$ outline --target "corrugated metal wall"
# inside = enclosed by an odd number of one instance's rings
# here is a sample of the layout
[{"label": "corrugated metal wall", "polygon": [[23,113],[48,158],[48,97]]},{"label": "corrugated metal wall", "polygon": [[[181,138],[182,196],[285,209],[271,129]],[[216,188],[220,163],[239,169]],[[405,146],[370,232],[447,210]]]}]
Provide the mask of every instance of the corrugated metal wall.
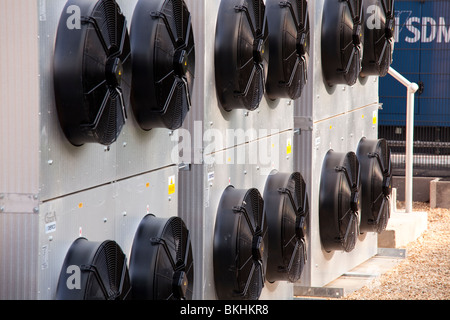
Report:
[{"label": "corrugated metal wall", "polygon": [[38,1],[20,0],[0,0],[0,36],[2,48],[0,52],[0,109],[0,153],[7,153],[2,155],[0,165],[0,193],[38,193],[39,163],[39,136],[37,135],[39,126],[39,82],[38,59],[38,34],[37,11]]},{"label": "corrugated metal wall", "polygon": [[35,299],[37,294],[38,228],[38,216],[33,210],[39,190],[39,92],[38,43],[38,1],[20,0],[0,0],[0,42],[2,46],[0,54],[0,208],[0,299],[30,300]]}]

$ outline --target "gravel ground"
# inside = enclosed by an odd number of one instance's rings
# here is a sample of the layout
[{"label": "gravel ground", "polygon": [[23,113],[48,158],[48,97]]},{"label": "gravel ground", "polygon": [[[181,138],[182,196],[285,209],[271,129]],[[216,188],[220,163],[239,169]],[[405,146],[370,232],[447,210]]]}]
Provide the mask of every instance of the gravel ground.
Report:
[{"label": "gravel ground", "polygon": [[[450,300],[450,210],[444,209],[431,209],[428,203],[413,203],[413,211],[428,211],[428,228],[416,241],[412,242],[407,245],[407,258],[393,269],[377,278],[367,286],[343,298],[343,300]],[[401,209],[404,204],[399,201],[398,208]]]}]

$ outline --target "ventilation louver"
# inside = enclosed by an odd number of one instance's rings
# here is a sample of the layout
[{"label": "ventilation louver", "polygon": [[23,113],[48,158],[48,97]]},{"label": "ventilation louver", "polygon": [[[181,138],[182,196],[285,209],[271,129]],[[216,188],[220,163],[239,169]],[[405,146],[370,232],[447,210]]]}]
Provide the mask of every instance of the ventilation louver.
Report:
[{"label": "ventilation louver", "polygon": [[[74,145],[78,146],[92,142],[104,145],[109,145],[115,142],[127,119],[126,107],[129,102],[131,79],[131,60],[130,46],[127,28],[127,22],[115,0],[84,1],[80,0],[69,0],[64,7],[59,23],[55,45],[54,58],[54,86],[56,106],[60,123],[64,133],[69,141]],[[70,8],[79,8],[81,23],[72,25],[68,22],[76,21]]]},{"label": "ventilation louver", "polygon": [[306,249],[307,225],[309,213],[309,204],[306,189],[306,185],[300,173],[285,173],[274,171],[267,178],[266,184],[263,196],[268,227],[269,251],[266,277],[269,282],[282,281],[296,282],[300,279],[306,260]]},{"label": "ventilation louver", "polygon": [[324,4],[323,13],[321,46],[323,75],[328,85],[331,86],[341,84],[354,85],[360,75],[361,67],[363,41],[362,10],[361,0],[325,0]]},{"label": "ventilation louver", "polygon": [[84,238],[79,238],[74,241],[66,255],[59,278],[56,295],[56,300],[127,300],[131,298],[131,288],[129,275],[127,265],[126,257],[119,245],[116,242],[109,240],[102,242],[91,242]]},{"label": "ventilation louver", "polygon": [[323,165],[321,175],[319,195],[319,216],[320,238],[325,251],[330,252],[336,250],[341,250],[349,252],[354,249],[359,232],[360,219],[359,216],[360,192],[360,168],[358,160],[354,152],[344,153],[340,153],[330,150],[326,155]]},{"label": "ventilation louver", "polygon": [[133,63],[132,90],[131,96],[134,115],[141,128],[145,130],[156,128],[167,128],[173,130],[180,128],[191,107],[191,96],[193,91],[195,72],[195,47],[190,12],[183,0],[140,0],[137,4],[134,11],[130,33]]},{"label": "ventilation louver", "polygon": [[229,186],[225,190],[219,203],[215,226],[213,249],[214,278],[217,297],[222,300],[258,300],[264,285],[267,260],[267,226],[263,199],[257,189],[242,190]]},{"label": "ventilation louver", "polygon": [[219,9],[216,28],[215,47],[215,71],[216,89],[219,102],[222,108],[227,111],[238,109],[254,110],[258,108],[264,94],[268,65],[269,54],[267,21],[264,2],[260,0],[247,1],[237,0],[221,1]]},{"label": "ventilation louver", "polygon": [[359,160],[361,173],[361,222],[360,229],[364,232],[375,232],[380,233],[385,230],[390,216],[389,197],[391,193],[391,185],[392,175],[390,154],[390,150],[385,139],[373,140],[362,138],[357,149],[357,156]]},{"label": "ventilation louver", "polygon": [[178,217],[173,217],[168,219],[158,218],[150,214],[143,218],[139,225],[134,238],[130,256],[130,275],[132,287],[133,299],[144,300],[187,300],[192,299],[194,275],[192,249],[190,239],[190,233],[182,219]]},{"label": "ventilation louver", "polygon": [[387,74],[393,59],[395,22],[394,11],[394,0],[364,0],[363,5],[365,16],[364,39],[364,54],[362,62],[362,67],[361,76],[368,76],[372,75],[384,77]]},{"label": "ventilation louver", "polygon": [[266,92],[268,97],[273,100],[280,98],[288,98],[295,100],[299,98],[307,81],[307,67],[309,56],[310,32],[308,5],[306,0],[291,0],[287,1],[271,0],[267,0],[266,5],[266,9],[269,31],[270,63],[268,69],[268,73],[266,85]]}]

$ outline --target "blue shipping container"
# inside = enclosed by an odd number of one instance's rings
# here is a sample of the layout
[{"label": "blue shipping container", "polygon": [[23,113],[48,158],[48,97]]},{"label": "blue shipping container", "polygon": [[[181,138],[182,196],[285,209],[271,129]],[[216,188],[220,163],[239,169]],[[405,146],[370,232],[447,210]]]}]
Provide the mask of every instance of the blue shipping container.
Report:
[{"label": "blue shipping container", "polygon": [[[393,67],[408,79],[419,84],[421,90],[416,94],[415,107],[415,115],[416,135],[415,140],[440,141],[450,141],[450,116],[450,0],[426,0],[406,1],[396,0],[395,4],[396,18],[395,46]],[[383,105],[383,109],[380,113],[380,136],[385,135],[390,140],[401,140],[404,134],[401,129],[405,127],[406,111],[406,88],[389,75],[380,79],[380,101]],[[420,128],[439,128],[439,137],[434,136],[436,132],[425,134]],[[387,129],[393,127],[397,128],[391,132]]]}]

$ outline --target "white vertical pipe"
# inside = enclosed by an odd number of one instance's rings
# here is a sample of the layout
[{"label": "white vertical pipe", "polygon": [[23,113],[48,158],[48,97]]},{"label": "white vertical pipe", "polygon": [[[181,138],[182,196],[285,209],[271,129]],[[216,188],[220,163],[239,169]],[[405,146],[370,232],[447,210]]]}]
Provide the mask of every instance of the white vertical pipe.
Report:
[{"label": "white vertical pipe", "polygon": [[388,72],[392,76],[406,87],[407,87],[407,103],[406,118],[406,140],[405,163],[405,212],[408,213],[412,212],[413,192],[413,155],[414,133],[414,105],[415,93],[419,88],[417,84],[411,82],[404,77],[391,67]]}]

